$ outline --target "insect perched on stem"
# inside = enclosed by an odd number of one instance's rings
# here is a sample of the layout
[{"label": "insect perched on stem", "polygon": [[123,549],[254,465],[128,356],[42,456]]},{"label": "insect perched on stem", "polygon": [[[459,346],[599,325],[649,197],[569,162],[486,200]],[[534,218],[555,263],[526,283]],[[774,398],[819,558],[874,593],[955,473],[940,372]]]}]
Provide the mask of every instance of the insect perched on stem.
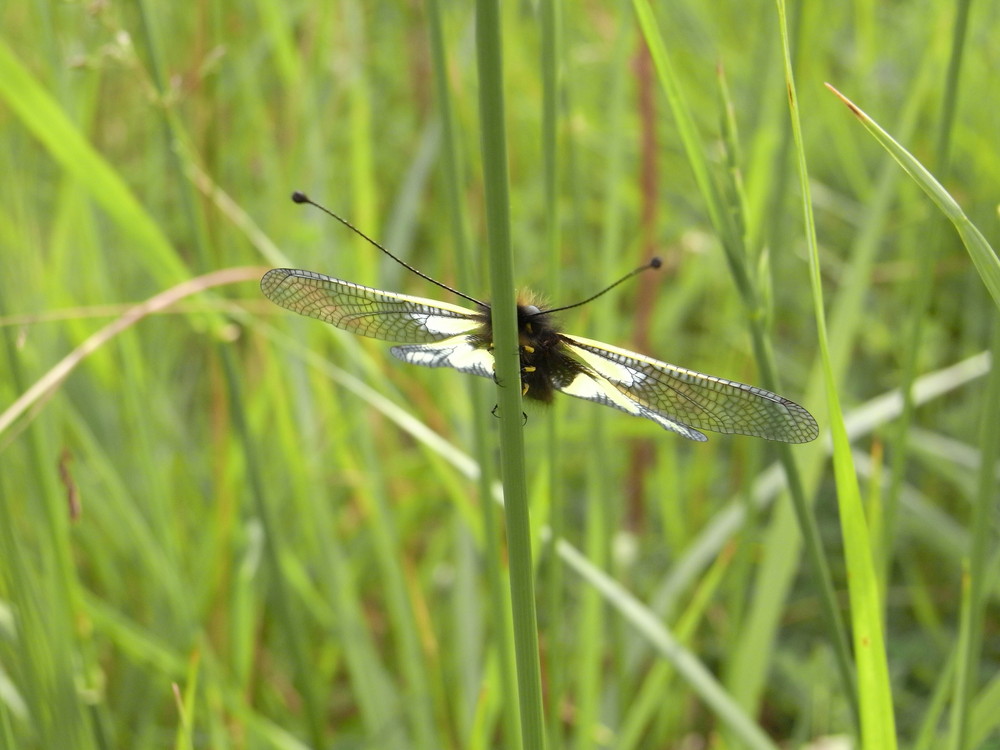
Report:
[{"label": "insect perched on stem", "polygon": [[[804,443],[818,437],[817,421],[802,406],[766,390],[685,369],[601,342],[560,332],[551,314],[584,305],[638,273],[661,265],[655,258],[589,298],[567,306],[545,310],[523,300],[517,305],[522,393],[527,398],[550,403],[556,390],[654,421],[663,428],[699,442],[708,439],[700,430],[747,435],[789,443]],[[305,270],[272,269],[261,278],[261,290],[274,304],[360,335],[403,344],[391,348],[392,355],[405,362],[431,367],[446,367],[494,379],[493,337],[490,306],[435,280],[406,263],[345,220],[296,191],[292,200],[320,208],[409,270],[476,306],[470,310],[444,302],[379,290]]]}]

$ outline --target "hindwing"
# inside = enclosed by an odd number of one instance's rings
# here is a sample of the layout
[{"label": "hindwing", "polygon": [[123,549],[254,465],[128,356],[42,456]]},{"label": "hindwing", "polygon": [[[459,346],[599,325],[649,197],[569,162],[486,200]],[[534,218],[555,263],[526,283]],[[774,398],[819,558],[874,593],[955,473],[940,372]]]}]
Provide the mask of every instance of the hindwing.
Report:
[{"label": "hindwing", "polygon": [[682,368],[595,340],[561,334],[568,351],[587,365],[589,372],[582,373],[561,390],[571,395],[606,404],[652,420],[664,427],[695,440],[706,440],[699,430],[755,436],[790,443],[809,442],[818,436],[818,427],[813,417],[800,405],[764,389]]}]

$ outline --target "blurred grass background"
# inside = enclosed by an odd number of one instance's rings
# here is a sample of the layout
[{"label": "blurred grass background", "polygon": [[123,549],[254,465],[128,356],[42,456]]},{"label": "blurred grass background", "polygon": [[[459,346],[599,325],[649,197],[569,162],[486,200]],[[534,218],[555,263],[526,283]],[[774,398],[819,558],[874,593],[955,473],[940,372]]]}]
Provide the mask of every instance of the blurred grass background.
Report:
[{"label": "blurred grass background", "polygon": [[[184,8],[149,4],[9,3],[2,10],[0,265],[0,410],[6,411],[68,354],[131,307],[182,284],[177,303],[106,339],[0,432],[0,737],[9,748],[518,747],[502,602],[485,571],[504,564],[501,533],[484,513],[496,447],[473,437],[496,400],[488,381],[470,392],[461,374],[402,366],[385,347],[283,312],[262,298],[255,282],[270,265],[292,265],[399,292],[439,294],[318,213],[291,204],[290,191],[301,188],[426,272],[485,297],[484,224],[472,6],[432,3],[241,4],[221,1]],[[972,555],[972,504],[996,476],[979,465],[1000,407],[985,381],[997,312],[952,228],[822,83],[829,80],[877,119],[938,176],[995,246],[997,235],[1000,10],[971,4],[965,30],[953,4],[815,4],[791,8],[791,36],[839,397],[847,413],[884,598],[887,656],[901,747],[994,747],[1000,738],[996,496],[987,525],[989,566],[982,609],[978,671],[968,692],[959,689],[964,562]],[[656,15],[715,179],[739,217],[764,306],[748,313],[728,272],[629,3],[563,4],[553,46],[532,3],[507,3],[504,31],[513,238],[517,279],[561,305],[583,298],[656,252],[667,268],[565,317],[565,328],[719,376],[758,383],[747,315],[765,315],[783,393],[826,421],[774,4],[656,4]],[[574,400],[529,415],[525,434],[534,526],[548,526],[629,592],[708,668],[773,743],[792,748],[857,731],[770,444],[733,436],[690,445],[645,422]],[[538,616],[549,747],[745,747],[591,580],[538,542]],[[795,448],[838,592],[847,588],[832,471],[822,441]],[[556,139],[543,138],[544,55],[554,67]],[[906,419],[886,396],[914,378],[927,387]],[[446,81],[437,78],[431,37],[438,10]],[[443,128],[441,90],[454,118]]]}]

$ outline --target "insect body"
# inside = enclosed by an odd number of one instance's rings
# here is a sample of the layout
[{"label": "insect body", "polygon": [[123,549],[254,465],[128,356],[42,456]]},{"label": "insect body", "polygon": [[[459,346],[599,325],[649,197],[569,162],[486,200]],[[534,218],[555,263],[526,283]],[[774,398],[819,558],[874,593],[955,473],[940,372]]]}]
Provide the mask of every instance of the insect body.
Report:
[{"label": "insect body", "polygon": [[[790,443],[808,442],[818,437],[817,423],[805,408],[769,391],[671,365],[612,345],[560,332],[549,311],[528,303],[517,305],[522,389],[525,397],[549,403],[555,391],[609,406],[653,421],[668,430],[699,442],[707,439],[700,430],[750,435]],[[379,290],[305,270],[272,269],[261,280],[262,293],[278,305],[360,335],[403,344],[391,348],[391,354],[402,361],[430,367],[447,367],[485,377],[494,377],[493,337],[490,306],[462,294],[478,308],[473,310],[438,301]]]}]

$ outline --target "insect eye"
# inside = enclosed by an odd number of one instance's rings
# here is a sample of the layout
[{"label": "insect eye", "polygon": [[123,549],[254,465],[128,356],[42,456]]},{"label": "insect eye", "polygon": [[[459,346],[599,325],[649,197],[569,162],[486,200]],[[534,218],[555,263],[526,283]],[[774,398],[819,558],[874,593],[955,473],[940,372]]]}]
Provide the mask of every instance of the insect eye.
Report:
[{"label": "insect eye", "polygon": [[529,315],[535,315],[540,313],[540,309],[536,306],[532,305],[525,305],[523,309]]}]

